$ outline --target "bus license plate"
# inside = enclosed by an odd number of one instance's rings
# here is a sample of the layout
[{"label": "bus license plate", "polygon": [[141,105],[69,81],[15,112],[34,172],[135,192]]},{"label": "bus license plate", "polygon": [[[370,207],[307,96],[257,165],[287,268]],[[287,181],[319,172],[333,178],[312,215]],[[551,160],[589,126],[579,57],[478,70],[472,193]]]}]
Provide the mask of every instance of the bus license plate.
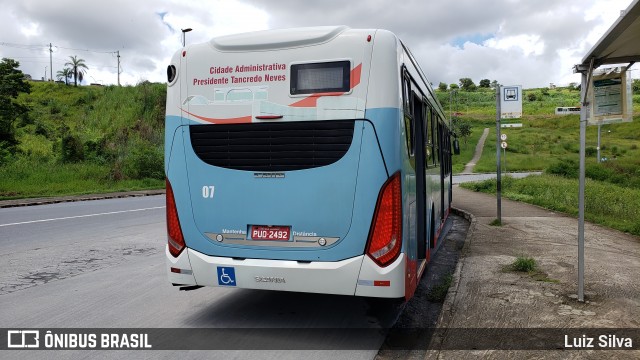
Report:
[{"label": "bus license plate", "polygon": [[283,241],[288,241],[290,237],[290,226],[272,226],[252,225],[250,233],[252,240],[260,240]]}]

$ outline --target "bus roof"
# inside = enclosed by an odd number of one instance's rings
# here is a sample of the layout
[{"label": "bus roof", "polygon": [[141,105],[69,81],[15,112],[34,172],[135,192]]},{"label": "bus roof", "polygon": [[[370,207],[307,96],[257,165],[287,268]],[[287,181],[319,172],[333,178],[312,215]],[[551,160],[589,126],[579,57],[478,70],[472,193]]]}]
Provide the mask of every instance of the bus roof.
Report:
[{"label": "bus roof", "polygon": [[329,41],[350,28],[346,26],[324,26],[320,27],[311,27],[287,29],[280,29],[260,31],[218,37],[209,41],[213,47],[220,51],[256,51],[298,47],[320,44]]}]

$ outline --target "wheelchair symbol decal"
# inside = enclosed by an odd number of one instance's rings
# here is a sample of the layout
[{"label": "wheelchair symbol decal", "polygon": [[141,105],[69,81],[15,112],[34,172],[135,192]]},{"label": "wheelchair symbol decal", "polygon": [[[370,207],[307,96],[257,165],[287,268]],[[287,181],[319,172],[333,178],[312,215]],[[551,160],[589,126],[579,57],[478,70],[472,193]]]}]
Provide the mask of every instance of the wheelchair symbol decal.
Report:
[{"label": "wheelchair symbol decal", "polygon": [[222,286],[236,286],[235,271],[233,267],[217,267],[218,284]]}]

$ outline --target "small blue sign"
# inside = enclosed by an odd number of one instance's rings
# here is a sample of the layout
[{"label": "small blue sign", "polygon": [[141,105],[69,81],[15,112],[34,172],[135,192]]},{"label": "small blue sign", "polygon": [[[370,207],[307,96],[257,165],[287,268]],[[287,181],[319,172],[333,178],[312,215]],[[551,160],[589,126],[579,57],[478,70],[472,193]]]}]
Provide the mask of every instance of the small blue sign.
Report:
[{"label": "small blue sign", "polygon": [[218,284],[222,286],[236,286],[235,271],[233,267],[217,267],[217,270]]}]

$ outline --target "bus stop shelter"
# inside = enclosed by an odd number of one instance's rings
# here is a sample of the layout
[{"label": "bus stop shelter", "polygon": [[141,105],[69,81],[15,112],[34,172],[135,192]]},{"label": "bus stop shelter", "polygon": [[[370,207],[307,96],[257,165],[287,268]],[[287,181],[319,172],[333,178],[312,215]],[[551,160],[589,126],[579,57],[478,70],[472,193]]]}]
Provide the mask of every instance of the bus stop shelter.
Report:
[{"label": "bus stop shelter", "polygon": [[581,99],[580,128],[580,165],[579,188],[578,268],[578,301],[584,301],[584,200],[585,178],[585,153],[586,131],[589,101],[587,97],[588,91],[594,70],[603,65],[624,64],[629,68],[636,62],[640,61],[640,0],[634,0],[605,34],[584,57],[581,63],[574,66],[574,72],[581,73]]}]

